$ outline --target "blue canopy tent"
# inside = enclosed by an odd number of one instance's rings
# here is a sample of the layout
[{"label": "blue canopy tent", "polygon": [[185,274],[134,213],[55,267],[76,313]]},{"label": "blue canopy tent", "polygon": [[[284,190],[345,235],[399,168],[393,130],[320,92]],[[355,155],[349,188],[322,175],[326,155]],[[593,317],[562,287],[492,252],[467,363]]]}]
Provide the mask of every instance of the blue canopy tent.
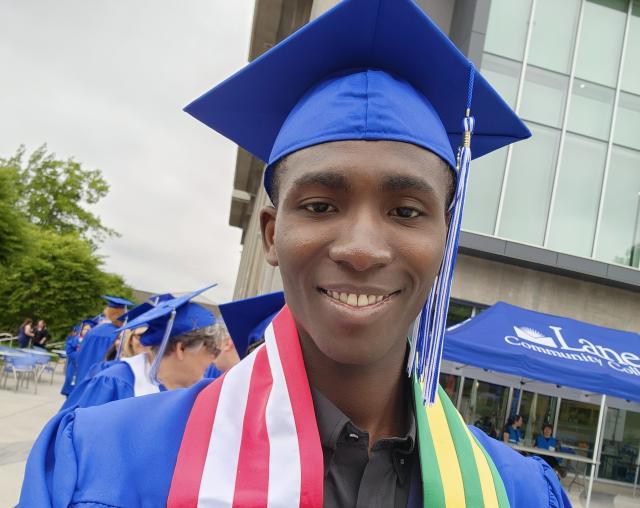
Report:
[{"label": "blue canopy tent", "polygon": [[[594,455],[597,454],[604,416],[605,401],[607,395],[630,401],[640,401],[640,334],[605,328],[569,318],[536,312],[502,302],[498,302],[478,315],[449,329],[445,341],[443,355],[446,360],[525,378],[602,394],[600,414],[595,440]],[[587,497],[589,501],[596,467],[592,468]]]}]

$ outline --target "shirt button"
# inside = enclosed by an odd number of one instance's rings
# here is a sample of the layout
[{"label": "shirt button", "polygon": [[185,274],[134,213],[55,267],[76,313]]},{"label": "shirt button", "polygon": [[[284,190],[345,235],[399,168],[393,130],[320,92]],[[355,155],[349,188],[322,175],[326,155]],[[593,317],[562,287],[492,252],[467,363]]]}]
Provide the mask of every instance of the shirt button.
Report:
[{"label": "shirt button", "polygon": [[358,434],[352,432],[347,434],[347,440],[351,442],[356,442],[360,439],[359,438]]},{"label": "shirt button", "polygon": [[403,465],[405,464],[405,459],[403,458],[400,459],[400,464]]}]

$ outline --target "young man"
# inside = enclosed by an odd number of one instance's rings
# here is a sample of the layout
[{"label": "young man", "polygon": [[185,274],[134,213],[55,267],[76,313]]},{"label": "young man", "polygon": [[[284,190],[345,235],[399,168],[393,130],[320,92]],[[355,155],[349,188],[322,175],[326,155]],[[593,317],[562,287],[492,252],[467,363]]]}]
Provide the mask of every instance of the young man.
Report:
[{"label": "young man", "polygon": [[[215,382],[203,381],[191,389],[128,400],[69,414],[56,426],[44,430],[29,459],[21,506],[228,506],[507,507],[563,507],[569,504],[551,469],[542,461],[524,458],[479,431],[470,430],[437,384],[440,347],[469,155],[472,108],[478,120],[473,147],[477,156],[529,135],[527,129],[470,64],[411,0],[347,0],[305,27],[188,107],[189,112],[267,162],[265,184],[274,205],[261,211],[262,236],[268,262],[280,268],[287,304],[265,331],[265,343]],[[120,431],[136,426],[136,436]],[[464,132],[463,150],[455,153]]]}]

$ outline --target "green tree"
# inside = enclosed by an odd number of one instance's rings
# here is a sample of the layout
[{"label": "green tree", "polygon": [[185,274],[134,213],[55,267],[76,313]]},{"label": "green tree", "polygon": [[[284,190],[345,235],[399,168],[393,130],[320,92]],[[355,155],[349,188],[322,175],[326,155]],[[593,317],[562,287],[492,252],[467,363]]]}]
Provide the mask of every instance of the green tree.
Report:
[{"label": "green tree", "polygon": [[93,244],[103,241],[107,237],[116,235],[115,231],[103,225],[99,217],[90,211],[88,207],[94,205],[107,195],[109,186],[98,169],[91,170],[83,169],[82,164],[70,158],[66,160],[57,159],[54,153],[47,153],[47,145],[42,145],[27,157],[25,146],[20,146],[14,155],[4,159],[0,158],[0,167],[14,171],[18,176],[17,190],[18,194],[18,206],[30,222],[48,230],[63,234],[76,233]]},{"label": "green tree", "polygon": [[25,229],[27,221],[17,206],[18,198],[18,176],[17,171],[12,167],[0,167],[0,266],[4,265],[10,261],[13,257],[22,251],[24,243]]},{"label": "green tree", "polygon": [[73,233],[60,234],[34,226],[29,226],[29,234],[30,242],[23,253],[0,273],[0,302],[4,303],[0,311],[0,329],[14,331],[26,317],[46,320],[55,339],[62,339],[70,327],[81,319],[99,313],[105,305],[99,296],[105,293],[111,293],[131,298],[131,291],[120,277],[112,274],[106,273],[101,269],[102,261],[95,254],[89,243]]}]

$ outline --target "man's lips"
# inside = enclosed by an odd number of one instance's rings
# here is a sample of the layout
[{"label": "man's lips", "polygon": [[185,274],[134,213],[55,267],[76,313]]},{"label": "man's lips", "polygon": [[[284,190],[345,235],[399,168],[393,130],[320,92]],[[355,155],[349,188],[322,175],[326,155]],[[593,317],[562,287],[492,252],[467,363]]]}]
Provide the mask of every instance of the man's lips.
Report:
[{"label": "man's lips", "polygon": [[374,306],[388,300],[394,296],[400,293],[400,289],[389,293],[382,293],[379,291],[347,289],[341,290],[335,290],[318,287],[319,292],[335,301],[352,308],[362,308]]}]

